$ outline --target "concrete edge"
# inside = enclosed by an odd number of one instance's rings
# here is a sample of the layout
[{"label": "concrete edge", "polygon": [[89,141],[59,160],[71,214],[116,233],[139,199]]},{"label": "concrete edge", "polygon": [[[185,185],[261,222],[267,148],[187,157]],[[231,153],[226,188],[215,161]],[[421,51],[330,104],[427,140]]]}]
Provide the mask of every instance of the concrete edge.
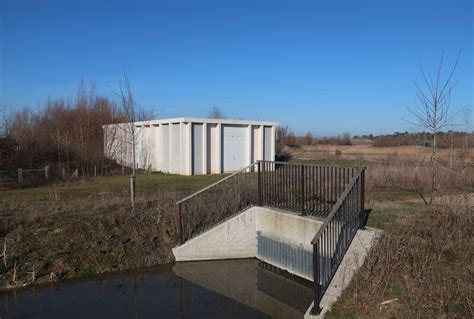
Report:
[{"label": "concrete edge", "polygon": [[342,294],[342,293],[349,285],[355,273],[360,269],[369,253],[377,243],[383,235],[383,230],[367,227],[362,230],[358,230],[341,263],[323,297],[321,301],[322,312],[318,315],[312,315],[310,312],[314,305],[314,301],[307,310],[304,317],[306,319],[324,318],[325,314],[330,310],[332,306]]}]

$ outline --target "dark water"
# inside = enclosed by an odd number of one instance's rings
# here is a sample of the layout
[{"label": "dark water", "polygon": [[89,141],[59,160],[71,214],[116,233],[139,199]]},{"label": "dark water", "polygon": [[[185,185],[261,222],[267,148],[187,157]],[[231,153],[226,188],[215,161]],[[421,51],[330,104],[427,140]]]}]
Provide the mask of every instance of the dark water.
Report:
[{"label": "dark water", "polygon": [[254,259],[241,260],[183,263],[144,269],[131,272],[109,274],[81,280],[67,281],[50,285],[0,293],[0,319],[13,318],[303,318],[304,313],[312,301],[312,290],[308,282],[290,277]]}]

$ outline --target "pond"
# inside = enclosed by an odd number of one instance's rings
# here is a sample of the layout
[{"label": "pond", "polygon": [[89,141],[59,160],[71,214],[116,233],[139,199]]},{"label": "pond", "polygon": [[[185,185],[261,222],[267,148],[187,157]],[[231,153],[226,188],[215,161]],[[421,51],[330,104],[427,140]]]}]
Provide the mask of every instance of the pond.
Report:
[{"label": "pond", "polygon": [[311,303],[313,297],[311,283],[288,274],[255,259],[192,262],[172,264],[126,272],[111,273],[79,280],[70,280],[43,286],[0,292],[0,319],[13,318],[303,318],[306,310]]}]

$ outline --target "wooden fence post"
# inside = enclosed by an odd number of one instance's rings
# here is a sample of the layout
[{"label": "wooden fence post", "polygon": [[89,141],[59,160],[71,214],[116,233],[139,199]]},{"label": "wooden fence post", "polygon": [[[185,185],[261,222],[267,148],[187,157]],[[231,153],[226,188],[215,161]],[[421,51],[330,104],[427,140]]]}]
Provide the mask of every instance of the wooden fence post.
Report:
[{"label": "wooden fence post", "polygon": [[131,206],[134,207],[135,203],[135,191],[136,183],[135,176],[131,175],[130,178],[130,188],[131,202]]},{"label": "wooden fence post", "polygon": [[22,168],[18,168],[18,183],[22,184],[23,182],[23,170]]}]

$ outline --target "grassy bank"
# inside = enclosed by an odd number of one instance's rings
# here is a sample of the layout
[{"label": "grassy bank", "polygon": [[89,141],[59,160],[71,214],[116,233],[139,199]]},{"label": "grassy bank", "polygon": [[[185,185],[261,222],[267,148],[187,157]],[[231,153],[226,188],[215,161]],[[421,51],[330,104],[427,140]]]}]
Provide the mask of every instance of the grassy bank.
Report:
[{"label": "grassy bank", "polygon": [[0,193],[0,253],[5,249],[7,260],[0,260],[0,288],[20,286],[35,283],[85,276],[91,274],[146,266],[172,261],[171,247],[176,244],[175,223],[175,201],[221,178],[217,175],[201,176],[182,176],[156,173],[137,176],[137,205],[133,210],[130,206],[128,189],[129,181],[128,176],[115,176],[101,177],[72,184],[11,190],[3,189]]},{"label": "grassy bank", "polygon": [[[6,265],[0,259],[0,287],[11,287],[84,276],[91,274],[146,266],[173,261],[171,249],[176,243],[175,218],[177,200],[221,178],[217,175],[203,176],[181,176],[156,173],[139,175],[137,179],[137,205],[133,210],[129,205],[128,176],[103,177],[67,185],[0,191],[0,254],[6,237]],[[437,208],[434,214],[427,211],[420,193],[427,197],[426,178],[423,172],[426,167],[420,166],[418,172],[414,172],[411,162],[389,162],[382,164],[341,159],[337,161],[317,160],[317,164],[367,165],[366,207],[373,208],[368,225],[384,230],[384,236],[376,247],[328,316],[335,318],[389,318],[422,317],[473,318],[474,264],[473,210],[474,204],[473,179],[458,180],[454,174],[441,174],[442,191],[436,199]]]},{"label": "grassy bank", "polygon": [[371,192],[369,206],[374,209],[368,225],[385,230],[383,238],[371,253],[362,267],[328,315],[329,318],[468,318],[474,317],[473,305],[474,277],[474,238],[472,232],[474,228],[473,208],[474,204],[474,193],[463,192],[437,198],[439,205],[434,213],[428,212],[418,194],[414,192],[378,189]]}]

